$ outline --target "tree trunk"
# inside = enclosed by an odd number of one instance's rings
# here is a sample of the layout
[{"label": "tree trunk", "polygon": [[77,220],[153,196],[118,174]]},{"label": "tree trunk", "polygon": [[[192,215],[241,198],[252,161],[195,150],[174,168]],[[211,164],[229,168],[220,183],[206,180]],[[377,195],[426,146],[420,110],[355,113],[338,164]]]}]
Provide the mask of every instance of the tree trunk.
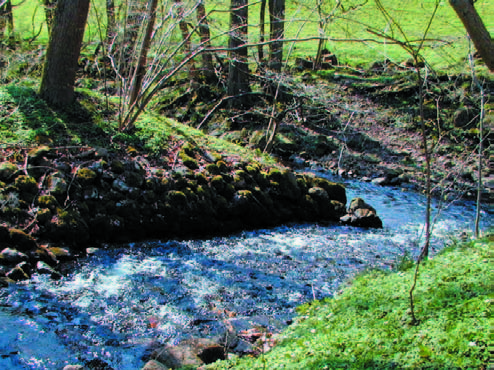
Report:
[{"label": "tree trunk", "polygon": [[114,0],[106,0],[106,11],[107,21],[106,36],[106,40],[107,50],[111,50],[116,34],[117,34],[116,27],[115,5]]},{"label": "tree trunk", "polygon": [[262,0],[261,2],[260,15],[260,35],[258,49],[258,57],[259,63],[263,63],[264,55],[263,48],[263,44],[265,40],[265,16],[266,4],[266,0]]},{"label": "tree trunk", "polygon": [[248,32],[248,0],[231,0],[231,10],[230,29],[229,48],[231,49],[229,53],[230,59],[227,90],[229,96],[239,96],[230,100],[230,107],[241,108],[247,104],[248,97],[242,94],[250,91],[249,82],[249,73],[247,57],[248,57],[248,48],[242,45],[247,44]]},{"label": "tree trunk", "polygon": [[135,72],[133,79],[132,88],[130,93],[129,106],[132,106],[137,100],[139,94],[142,87],[143,80],[146,73],[146,65],[148,52],[151,44],[151,38],[154,28],[156,17],[156,11],[158,3],[158,0],[152,0],[149,4],[147,23],[145,32],[141,48],[139,53],[139,57]]},{"label": "tree trunk", "polygon": [[494,72],[494,43],[490,35],[473,5],[472,0],[449,0],[451,5],[464,25],[474,44],[484,62],[491,72]]},{"label": "tree trunk", "polygon": [[45,14],[46,23],[48,31],[49,35],[50,34],[53,26],[54,16],[55,16],[55,12],[57,5],[57,0],[44,0],[43,2]]},{"label": "tree trunk", "polygon": [[175,0],[173,1],[177,4],[179,21],[179,26],[182,36],[182,38],[185,44],[183,45],[185,46],[184,50],[187,55],[191,52],[191,41],[189,36],[189,32],[188,25],[185,19],[183,7],[182,0]]},{"label": "tree trunk", "polygon": [[[202,47],[207,48],[210,46],[210,32],[208,22],[206,16],[206,12],[205,8],[204,1],[201,0],[197,5],[197,21],[199,25],[198,29],[202,46]],[[207,81],[210,81],[215,76],[213,66],[211,53],[207,52],[202,52],[202,58],[204,73]]]},{"label": "tree trunk", "polygon": [[59,0],[55,15],[53,27],[51,34],[46,56],[40,90],[40,96],[50,104],[58,106],[68,105],[73,101],[76,72],[86,23],[89,11],[90,0]]},{"label": "tree trunk", "polygon": [[5,0],[0,6],[0,39],[6,36],[7,32],[9,36],[9,41],[13,41],[14,37],[14,25],[12,9],[12,4],[10,0]]},{"label": "tree trunk", "polygon": [[129,0],[128,4],[127,13],[125,19],[125,27],[123,40],[123,44],[118,46],[119,56],[119,73],[125,77],[130,77],[133,72],[133,67],[137,60],[137,44],[141,27],[144,23],[146,11],[147,0]]},{"label": "tree trunk", "polygon": [[[321,38],[318,43],[318,47],[315,60],[314,63],[313,69],[316,70],[320,69],[321,65],[322,57],[322,52],[324,48],[324,45],[326,41],[322,38]],[[324,36],[320,34],[323,33],[325,26],[324,16],[322,12],[322,0],[318,0],[317,3],[317,8],[319,19],[319,30],[320,36]]]},{"label": "tree trunk", "polygon": [[279,72],[281,71],[283,56],[283,48],[284,26],[285,0],[269,0],[270,26],[270,40],[273,41],[269,44],[270,46],[270,67],[275,71]]}]

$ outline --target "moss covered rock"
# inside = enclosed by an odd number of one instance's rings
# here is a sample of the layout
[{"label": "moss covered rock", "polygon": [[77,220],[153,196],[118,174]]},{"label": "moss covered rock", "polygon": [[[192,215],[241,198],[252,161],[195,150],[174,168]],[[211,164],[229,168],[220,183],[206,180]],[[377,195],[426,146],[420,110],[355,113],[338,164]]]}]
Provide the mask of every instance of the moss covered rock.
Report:
[{"label": "moss covered rock", "polygon": [[27,175],[19,175],[15,180],[15,185],[18,190],[22,193],[29,194],[35,194],[38,190],[38,184],[35,178]]},{"label": "moss covered rock", "polygon": [[77,171],[76,176],[76,180],[82,185],[91,185],[95,183],[97,176],[96,172],[88,168],[82,168]]},{"label": "moss covered rock", "polygon": [[6,161],[1,163],[0,164],[0,181],[4,181],[7,182],[11,180],[14,176],[14,174],[18,171],[18,167],[14,164],[10,162]]},{"label": "moss covered rock", "polygon": [[33,250],[37,248],[37,244],[35,238],[22,230],[13,228],[9,230],[9,241],[18,251],[24,252]]},{"label": "moss covered rock", "polygon": [[185,208],[187,205],[187,197],[184,192],[175,190],[170,190],[172,191],[168,191],[166,196],[169,203],[172,207]]},{"label": "moss covered rock", "polygon": [[189,155],[183,151],[182,150],[179,154],[180,159],[181,159],[183,164],[188,168],[192,170],[195,170],[199,168],[199,166],[196,160]]},{"label": "moss covered rock", "polygon": [[46,208],[51,210],[55,210],[59,205],[59,204],[56,198],[52,195],[43,195],[38,197],[37,202],[38,206],[42,208]]},{"label": "moss covered rock", "polygon": [[313,186],[320,187],[324,189],[327,193],[330,199],[338,201],[344,204],[347,202],[345,186],[339,183],[335,183],[323,178],[317,177],[313,179]]}]

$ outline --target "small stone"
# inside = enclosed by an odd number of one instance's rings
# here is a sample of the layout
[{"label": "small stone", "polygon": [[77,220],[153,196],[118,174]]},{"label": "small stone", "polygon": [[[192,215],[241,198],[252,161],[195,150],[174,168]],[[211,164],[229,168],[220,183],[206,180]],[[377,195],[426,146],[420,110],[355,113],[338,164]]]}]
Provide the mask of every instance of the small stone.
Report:
[{"label": "small stone", "polygon": [[385,185],[388,183],[388,179],[385,177],[379,177],[374,179],[370,182],[376,185],[384,186]]},{"label": "small stone", "polygon": [[112,188],[120,192],[128,192],[130,188],[122,179],[117,179],[113,182],[112,187]]},{"label": "small stone", "polygon": [[168,370],[169,368],[161,363],[155,360],[149,360],[141,370]]},{"label": "small stone", "polygon": [[55,273],[55,269],[54,271],[47,263],[42,261],[38,261],[36,267],[37,272],[40,274],[51,274]]},{"label": "small stone", "polygon": [[183,341],[176,346],[169,345],[157,350],[153,353],[152,357],[169,368],[176,369],[187,366],[193,366],[197,367],[206,364],[212,363],[216,361],[225,359],[225,349],[221,346],[213,341],[205,338],[194,338]]},{"label": "small stone", "polygon": [[62,369],[65,370],[86,370],[88,369],[81,365],[67,365]]},{"label": "small stone", "polygon": [[28,273],[21,267],[24,267],[20,264],[16,266],[6,274],[6,277],[14,281],[28,280],[30,277]]},{"label": "small stone", "polygon": [[4,261],[8,263],[16,264],[23,261],[27,261],[29,259],[27,255],[14,249],[8,248],[6,248],[0,252],[0,261]]}]

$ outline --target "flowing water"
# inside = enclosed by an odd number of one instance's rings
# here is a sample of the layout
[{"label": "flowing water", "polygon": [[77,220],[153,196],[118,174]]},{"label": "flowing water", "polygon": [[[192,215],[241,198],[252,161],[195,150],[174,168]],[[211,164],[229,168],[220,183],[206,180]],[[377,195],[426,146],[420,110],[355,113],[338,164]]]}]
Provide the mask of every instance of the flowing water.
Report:
[{"label": "flowing water", "polygon": [[[97,251],[74,263],[73,272],[59,281],[54,281],[44,276],[35,276],[32,280],[0,291],[0,369],[61,369],[67,364],[81,364],[99,358],[117,370],[138,369],[144,365],[143,360],[157,344],[174,343],[190,335],[214,336],[220,322],[230,316],[251,318],[279,329],[291,321],[297,306],[309,300],[330,297],[338,290],[341,283],[359,271],[368,267],[391,268],[405,255],[417,256],[420,248],[425,202],[424,197],[414,193],[357,182],[348,182],[347,198],[359,195],[376,208],[384,224],[383,230],[370,230],[332,225],[293,225],[263,230],[247,231],[231,236],[212,239],[138,243],[125,248]],[[434,224],[432,247],[436,253],[449,240],[474,227],[474,207],[472,203],[458,202],[444,209],[435,201],[434,211],[442,210]],[[489,212],[483,211],[483,228],[492,227]]]}]

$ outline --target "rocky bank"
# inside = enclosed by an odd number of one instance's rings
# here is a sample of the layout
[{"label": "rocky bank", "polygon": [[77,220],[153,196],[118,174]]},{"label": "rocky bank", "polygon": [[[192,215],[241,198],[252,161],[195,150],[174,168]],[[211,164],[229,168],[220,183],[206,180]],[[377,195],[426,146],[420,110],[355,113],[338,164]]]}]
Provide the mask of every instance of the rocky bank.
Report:
[{"label": "rocky bank", "polygon": [[50,274],[57,279],[63,273],[60,262],[84,255],[88,247],[98,247],[107,243],[117,243],[148,239],[190,238],[225,234],[240,230],[273,226],[291,222],[341,222],[367,227],[383,227],[373,208],[363,202],[346,211],[346,195],[344,186],[307,173],[295,173],[285,168],[238,161],[185,144],[176,154],[173,163],[148,159],[144,156],[118,155],[105,149],[55,148],[43,146],[27,151],[17,150],[15,155],[0,164],[0,213],[2,221],[0,228],[0,281],[4,286],[13,281],[28,279],[34,271]]}]

